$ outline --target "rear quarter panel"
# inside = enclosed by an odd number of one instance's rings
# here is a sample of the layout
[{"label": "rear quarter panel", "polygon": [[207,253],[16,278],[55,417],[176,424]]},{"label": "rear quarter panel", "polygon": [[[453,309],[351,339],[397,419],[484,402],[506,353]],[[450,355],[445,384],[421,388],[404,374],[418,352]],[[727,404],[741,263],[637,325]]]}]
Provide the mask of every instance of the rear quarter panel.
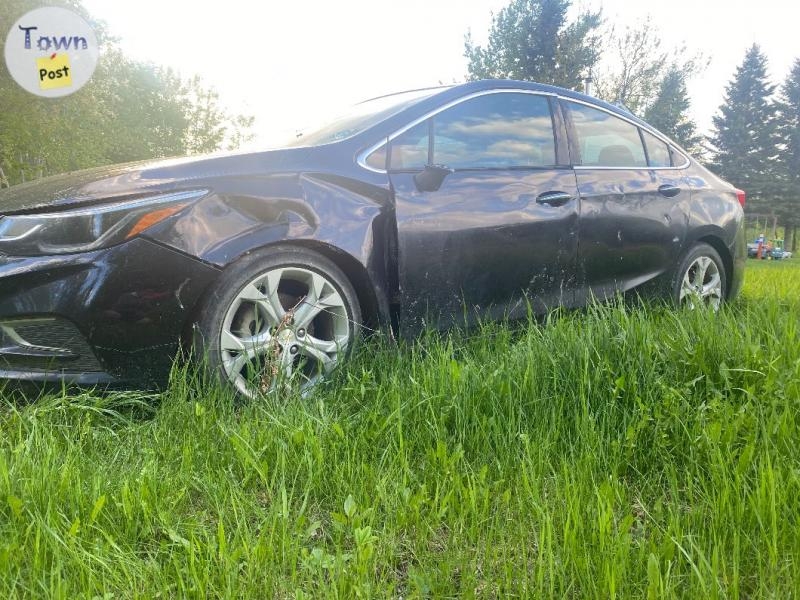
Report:
[{"label": "rear quarter panel", "polygon": [[734,186],[718,177],[702,166],[693,161],[687,171],[687,181],[690,187],[692,196],[688,215],[688,233],[686,243],[686,250],[699,241],[709,241],[718,240],[722,247],[717,247],[725,263],[728,280],[728,296],[730,300],[737,296],[742,286],[747,253],[744,226],[744,212],[738,201]]}]

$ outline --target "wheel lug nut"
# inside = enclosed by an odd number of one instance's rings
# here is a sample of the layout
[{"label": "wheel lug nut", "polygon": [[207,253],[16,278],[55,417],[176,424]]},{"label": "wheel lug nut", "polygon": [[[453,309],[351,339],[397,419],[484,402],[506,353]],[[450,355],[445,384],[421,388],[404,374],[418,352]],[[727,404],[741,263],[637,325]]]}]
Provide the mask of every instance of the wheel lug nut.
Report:
[{"label": "wheel lug nut", "polygon": [[289,349],[290,354],[296,354],[298,351],[298,346],[296,345],[292,345]]},{"label": "wheel lug nut", "polygon": [[305,329],[301,328],[297,330],[297,337],[304,337],[306,332],[305,333]]}]

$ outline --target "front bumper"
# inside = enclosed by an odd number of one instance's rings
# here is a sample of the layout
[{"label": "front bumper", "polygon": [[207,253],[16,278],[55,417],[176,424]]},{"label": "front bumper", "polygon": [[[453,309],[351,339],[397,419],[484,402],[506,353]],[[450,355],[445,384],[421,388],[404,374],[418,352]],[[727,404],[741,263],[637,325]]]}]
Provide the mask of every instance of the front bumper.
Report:
[{"label": "front bumper", "polygon": [[137,238],[113,248],[82,254],[28,258],[0,257],[0,378],[25,381],[74,383],[80,385],[127,383],[153,384],[165,381],[183,333],[202,295],[220,272],[217,268],[143,238]]}]

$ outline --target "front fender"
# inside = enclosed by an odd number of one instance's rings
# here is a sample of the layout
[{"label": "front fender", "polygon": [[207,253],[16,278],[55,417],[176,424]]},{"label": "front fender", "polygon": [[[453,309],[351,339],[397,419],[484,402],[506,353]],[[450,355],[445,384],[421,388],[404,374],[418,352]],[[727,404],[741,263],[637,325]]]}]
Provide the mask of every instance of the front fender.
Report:
[{"label": "front fender", "polygon": [[343,177],[321,174],[288,174],[225,179],[215,183],[212,193],[174,217],[149,230],[147,236],[158,242],[220,268],[225,268],[249,252],[276,244],[297,243],[320,250],[352,275],[354,287],[367,283],[381,314],[381,321],[388,320],[390,270],[394,262],[388,251],[394,216],[389,186],[373,185]]}]

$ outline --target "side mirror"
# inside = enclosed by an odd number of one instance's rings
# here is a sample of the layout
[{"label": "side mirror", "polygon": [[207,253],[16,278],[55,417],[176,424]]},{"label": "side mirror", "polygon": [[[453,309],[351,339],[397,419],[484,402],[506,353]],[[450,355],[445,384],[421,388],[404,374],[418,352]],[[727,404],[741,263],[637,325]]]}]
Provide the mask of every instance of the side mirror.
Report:
[{"label": "side mirror", "polygon": [[427,191],[437,191],[441,186],[445,178],[455,170],[442,165],[426,165],[424,170],[414,175],[414,179],[417,189],[422,192]]}]

